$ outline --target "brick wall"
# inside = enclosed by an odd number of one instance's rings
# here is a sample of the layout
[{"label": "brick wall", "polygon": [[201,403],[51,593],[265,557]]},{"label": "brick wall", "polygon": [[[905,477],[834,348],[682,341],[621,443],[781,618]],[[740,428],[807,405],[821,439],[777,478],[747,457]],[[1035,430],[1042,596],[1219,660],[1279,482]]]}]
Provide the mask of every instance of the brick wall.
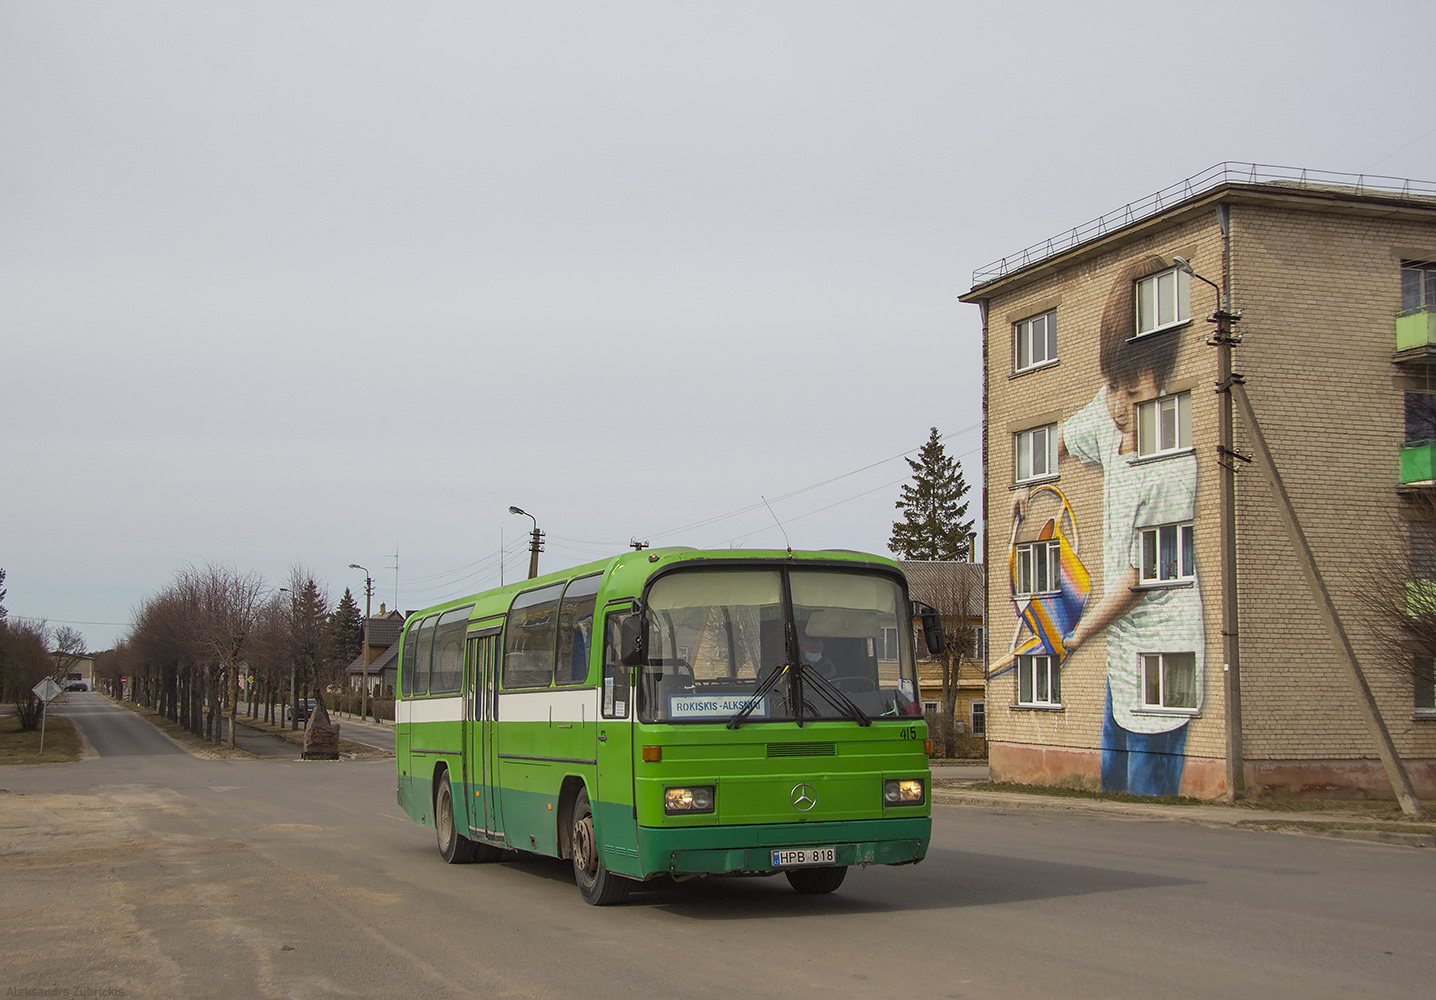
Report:
[{"label": "brick wall", "polygon": [[[1412,720],[1411,677],[1383,663],[1351,596],[1373,561],[1401,557],[1405,542],[1397,526],[1399,446],[1403,436],[1402,393],[1393,386],[1394,314],[1399,305],[1399,260],[1422,252],[1436,258],[1436,211],[1429,221],[1307,210],[1252,200],[1231,205],[1233,304],[1245,311],[1236,361],[1303,524],[1402,756],[1436,759],[1436,720]],[[1146,223],[1124,240],[1002,283],[989,300],[987,323],[987,516],[989,663],[1000,662],[1018,625],[1007,568],[1016,498],[1013,434],[1024,427],[1074,418],[1104,383],[1098,360],[1100,319],[1116,277],[1130,262],[1150,254],[1186,257],[1199,273],[1220,282],[1224,260],[1214,204]],[[1376,756],[1259,472],[1248,468],[1237,477],[1244,738],[1250,774],[1300,774],[1285,762],[1365,759]],[[1179,338],[1176,364],[1164,392],[1191,391],[1196,470],[1195,544],[1205,658],[1199,712],[1187,723],[1185,793],[1212,796],[1225,791],[1218,441],[1216,350],[1206,344],[1215,291],[1193,280],[1190,324],[1157,336]],[[989,680],[987,711],[994,778],[1096,786],[1108,667],[1106,639],[1098,636],[1071,654],[1062,668],[1062,708],[1054,711],[1018,707],[1015,670]],[[1089,611],[1103,598],[1103,469],[1067,457],[1053,483],[1072,504],[1082,560],[1093,577]],[[1014,375],[1014,322],[1056,307],[1059,362],[1051,367]],[[1237,449],[1253,450],[1238,419]]]}]

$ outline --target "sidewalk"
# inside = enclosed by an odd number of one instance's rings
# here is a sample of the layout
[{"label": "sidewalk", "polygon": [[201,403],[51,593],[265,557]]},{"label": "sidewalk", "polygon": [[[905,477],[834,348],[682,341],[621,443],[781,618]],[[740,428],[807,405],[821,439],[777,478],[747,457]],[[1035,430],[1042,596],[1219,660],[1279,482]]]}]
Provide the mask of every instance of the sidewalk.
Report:
[{"label": "sidewalk", "polygon": [[1418,820],[1372,812],[1366,803],[1305,801],[1300,809],[1289,808],[1289,802],[1254,802],[1232,805],[1210,803],[1173,805],[1098,798],[1094,796],[1033,793],[976,787],[988,781],[987,768],[933,760],[933,804],[963,805],[994,809],[1032,809],[1150,821],[1182,821],[1217,827],[1306,834],[1414,847],[1436,847],[1436,820],[1429,805],[1426,818]]}]

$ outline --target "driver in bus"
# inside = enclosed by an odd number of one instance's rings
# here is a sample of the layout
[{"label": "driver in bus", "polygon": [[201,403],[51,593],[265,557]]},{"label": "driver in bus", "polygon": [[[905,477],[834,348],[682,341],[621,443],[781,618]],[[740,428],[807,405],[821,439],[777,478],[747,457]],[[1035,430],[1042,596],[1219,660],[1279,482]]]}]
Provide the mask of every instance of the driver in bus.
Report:
[{"label": "driver in bus", "polygon": [[818,636],[807,634],[806,629],[801,641],[802,654],[805,665],[830,680],[836,679],[839,673],[837,665],[825,655],[823,639]]}]

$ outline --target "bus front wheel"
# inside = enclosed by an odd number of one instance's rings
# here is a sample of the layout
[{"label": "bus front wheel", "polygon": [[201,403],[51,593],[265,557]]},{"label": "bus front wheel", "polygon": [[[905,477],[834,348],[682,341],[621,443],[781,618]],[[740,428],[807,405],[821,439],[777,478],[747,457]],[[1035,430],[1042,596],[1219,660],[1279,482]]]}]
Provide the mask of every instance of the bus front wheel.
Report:
[{"label": "bus front wheel", "polygon": [[473,859],[476,846],[475,842],[459,834],[455,826],[453,797],[447,772],[441,777],[439,786],[435,796],[434,813],[437,841],[441,856],[446,863],[467,863]]},{"label": "bus front wheel", "polygon": [[573,867],[577,886],[585,902],[599,906],[617,904],[627,896],[631,881],[608,871],[600,859],[590,801],[586,789],[580,789],[574,805],[574,819],[571,839]]},{"label": "bus front wheel", "polygon": [[816,868],[794,869],[786,872],[787,879],[794,890],[803,894],[820,894],[834,892],[843,882],[847,871],[847,867],[820,867]]}]

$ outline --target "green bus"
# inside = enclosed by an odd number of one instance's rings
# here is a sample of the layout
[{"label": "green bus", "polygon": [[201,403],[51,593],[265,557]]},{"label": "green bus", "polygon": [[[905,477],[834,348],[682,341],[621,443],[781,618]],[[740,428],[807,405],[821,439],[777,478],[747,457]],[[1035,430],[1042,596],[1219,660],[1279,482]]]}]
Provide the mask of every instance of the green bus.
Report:
[{"label": "green bus", "polygon": [[916,863],[924,858],[931,834],[929,744],[916,683],[914,618],[921,617],[923,641],[933,653],[942,649],[941,623],[934,609],[910,603],[903,573],[891,559],[851,552],[712,551],[672,548],[632,552],[435,606],[410,617],[403,629],[396,719],[397,801],[418,824],[435,826],[440,854],[449,863],[493,859],[512,849],[571,860],[582,898],[596,906],[620,902],[636,883],[665,876],[681,880],[708,875],[784,875],[799,893],[832,892],[852,865]]}]

